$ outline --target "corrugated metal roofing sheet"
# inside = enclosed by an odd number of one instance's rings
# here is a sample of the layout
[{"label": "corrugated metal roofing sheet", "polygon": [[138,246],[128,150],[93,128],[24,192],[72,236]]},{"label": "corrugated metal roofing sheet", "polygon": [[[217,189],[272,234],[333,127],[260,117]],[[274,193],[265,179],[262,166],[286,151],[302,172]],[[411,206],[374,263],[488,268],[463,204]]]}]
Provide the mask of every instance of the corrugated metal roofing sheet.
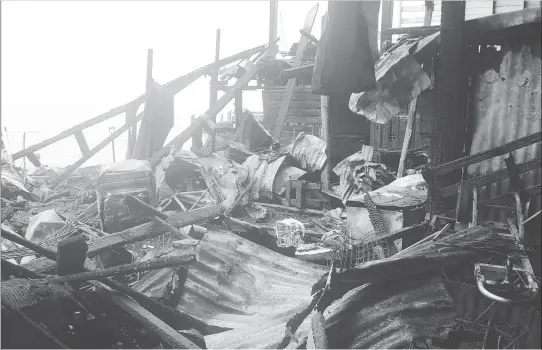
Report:
[{"label": "corrugated metal roofing sheet", "polygon": [[[504,48],[500,51],[481,53],[479,57],[479,64],[483,65],[482,72],[473,78],[471,99],[469,112],[473,118],[474,132],[470,154],[475,154],[532,134],[541,130],[541,74],[540,41],[529,46],[524,46],[509,48]],[[469,178],[497,171],[505,168],[504,155],[479,163],[472,165],[468,168]],[[515,163],[523,163],[541,156],[541,144],[539,143],[514,151]],[[490,198],[509,192],[509,184],[507,179],[479,190],[479,200]],[[539,168],[523,175],[523,179],[527,187],[539,184],[542,173]],[[531,203],[531,210],[540,210],[540,197],[536,203]]]},{"label": "corrugated metal roofing sheet", "polygon": [[[309,305],[312,299],[311,290],[313,284],[329,270],[324,267],[281,255],[222,229],[209,227],[206,235],[196,248],[197,262],[188,268],[188,275],[183,292],[177,305],[178,309],[199,319],[213,326],[235,329],[253,327],[272,321],[279,322],[284,327],[284,323],[293,315]],[[152,297],[163,298],[163,293],[167,286],[175,282],[174,269],[162,269],[151,272],[134,285],[134,289]],[[213,343],[213,336],[205,340],[210,348],[213,344],[222,348],[231,346]],[[284,329],[276,335],[279,342],[284,333]],[[163,254],[178,254],[180,250],[172,250]]]}]

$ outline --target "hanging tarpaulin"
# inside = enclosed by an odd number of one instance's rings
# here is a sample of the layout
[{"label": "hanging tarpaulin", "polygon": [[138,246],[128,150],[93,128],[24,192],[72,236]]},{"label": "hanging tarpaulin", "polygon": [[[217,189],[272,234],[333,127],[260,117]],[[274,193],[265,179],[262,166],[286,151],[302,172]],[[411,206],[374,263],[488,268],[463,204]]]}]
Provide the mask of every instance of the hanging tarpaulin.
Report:
[{"label": "hanging tarpaulin", "polygon": [[[347,95],[375,89],[376,85],[374,66],[377,50],[376,45],[377,21],[380,7],[380,1],[333,1],[328,4],[329,23],[321,38],[318,46],[312,82],[312,92],[321,95]],[[374,41],[372,46],[370,40]]]}]

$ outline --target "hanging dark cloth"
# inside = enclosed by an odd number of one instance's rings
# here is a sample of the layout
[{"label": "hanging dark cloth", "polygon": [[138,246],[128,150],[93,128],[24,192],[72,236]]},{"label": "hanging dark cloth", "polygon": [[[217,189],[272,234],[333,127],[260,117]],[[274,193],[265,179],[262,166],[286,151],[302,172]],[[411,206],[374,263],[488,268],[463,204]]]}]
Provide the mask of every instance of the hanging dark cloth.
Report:
[{"label": "hanging dark cloth", "polygon": [[[312,93],[329,96],[333,95],[347,95],[358,92],[369,91],[376,88],[374,65],[376,46],[376,35],[380,2],[374,1],[329,1],[328,5],[329,23],[322,35],[318,45],[312,81]],[[370,41],[374,41],[372,48]]]},{"label": "hanging dark cloth", "polygon": [[172,95],[168,92],[166,88],[155,82],[150,96],[149,106],[145,106],[144,115],[139,131],[133,155],[133,159],[145,160],[161,149],[170,131],[174,125],[174,100]]}]

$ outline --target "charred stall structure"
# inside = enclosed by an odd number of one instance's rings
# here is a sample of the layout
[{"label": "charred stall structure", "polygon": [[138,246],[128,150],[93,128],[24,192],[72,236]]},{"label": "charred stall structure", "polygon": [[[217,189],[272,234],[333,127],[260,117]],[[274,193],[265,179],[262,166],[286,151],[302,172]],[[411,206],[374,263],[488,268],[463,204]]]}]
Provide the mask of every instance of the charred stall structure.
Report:
[{"label": "charred stall structure", "polygon": [[[146,92],[135,100],[12,154],[2,141],[2,346],[13,348],[420,348],[540,348],[540,133],[540,3],[526,2],[509,12],[497,1],[489,12],[468,2],[328,2],[319,39],[311,31],[321,9],[314,5],[299,22],[299,39],[285,55],[278,55],[277,19],[279,2],[270,0],[269,43],[220,59],[220,29],[216,36],[215,62],[161,85],[153,80],[153,50],[148,50]],[[209,108],[169,142],[165,142],[174,123],[174,95],[203,75],[211,75]],[[40,164],[38,150],[72,135],[77,140],[83,158],[62,170]],[[129,133],[126,159],[88,169],[80,166],[124,132]],[[123,112],[127,123],[90,150],[82,131]],[[243,91],[262,91],[263,115],[242,108]],[[419,23],[404,28],[405,15],[395,19],[395,9],[419,13]],[[217,121],[216,116],[233,100],[236,105],[232,121]],[[13,161],[25,157],[39,168],[33,174],[17,167]]]}]

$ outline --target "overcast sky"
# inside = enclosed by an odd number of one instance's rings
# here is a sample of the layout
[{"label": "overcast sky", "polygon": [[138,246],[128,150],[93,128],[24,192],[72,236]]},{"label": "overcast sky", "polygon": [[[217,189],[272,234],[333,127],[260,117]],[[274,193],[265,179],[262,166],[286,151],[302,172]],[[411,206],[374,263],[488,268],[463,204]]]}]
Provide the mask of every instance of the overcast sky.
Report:
[{"label": "overcast sky", "polygon": [[[133,99],[144,92],[147,48],[154,49],[154,79],[161,84],[214,61],[215,29],[221,28],[221,58],[266,42],[268,38],[269,1],[2,1],[1,6],[1,94],[2,128],[7,127],[11,153],[22,148],[22,132],[27,131],[27,146],[36,143],[61,131]],[[208,80],[201,79],[177,96],[175,102],[175,125],[169,139],[186,127],[192,114],[201,115],[208,107],[209,93]],[[307,12],[317,1],[279,1],[278,34],[281,38],[280,49],[286,50],[299,39],[299,32]],[[40,152],[44,164],[67,165],[81,157],[74,138],[69,138],[58,145],[46,148]],[[91,148],[108,135],[108,126],[121,127],[125,118],[121,116],[88,129],[85,134]],[[244,106],[254,111],[261,111],[261,93],[245,93]],[[111,150],[109,145],[86,165],[112,161]],[[320,7],[313,31],[316,36],[320,37],[320,17],[326,12],[326,2],[320,1]],[[126,138],[121,136],[116,143],[117,160],[124,158]]]}]

